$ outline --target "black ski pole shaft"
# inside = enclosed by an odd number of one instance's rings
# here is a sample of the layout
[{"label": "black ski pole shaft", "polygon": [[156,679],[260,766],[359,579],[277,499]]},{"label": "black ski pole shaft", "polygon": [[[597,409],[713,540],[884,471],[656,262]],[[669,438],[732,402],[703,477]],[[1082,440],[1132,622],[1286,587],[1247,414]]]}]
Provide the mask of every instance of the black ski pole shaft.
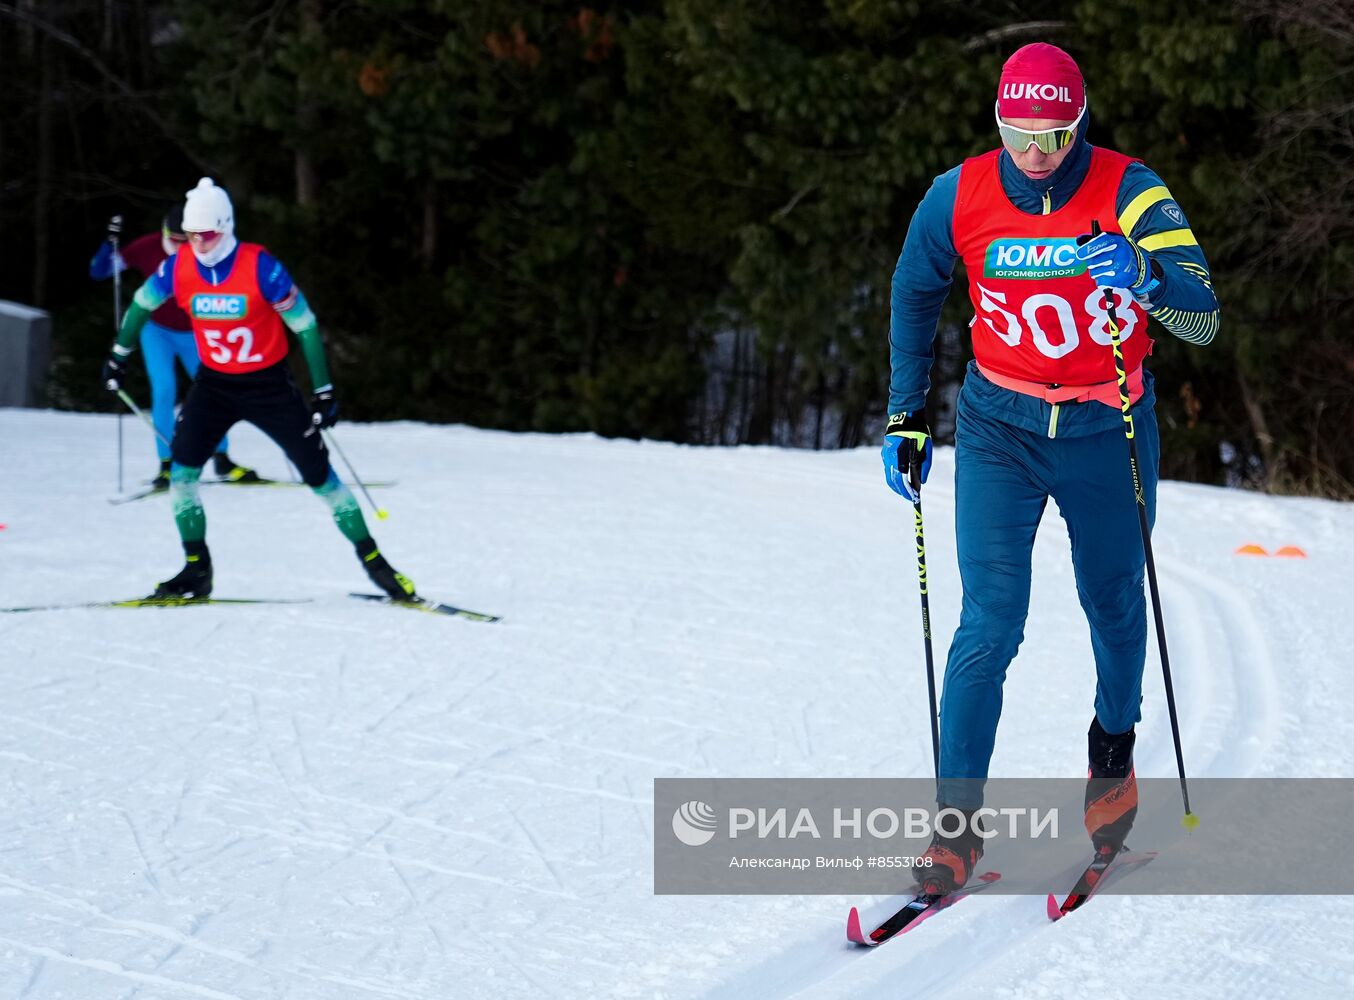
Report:
[{"label": "black ski pole shaft", "polygon": [[[1129,449],[1130,463],[1140,529],[1164,680],[1164,684],[1185,813],[1183,823],[1187,829],[1193,829],[1200,821],[1191,811],[1163,616],[1153,553],[1145,494],[1142,483],[1130,394],[1114,297],[1111,289],[1103,288],[1103,300],[1107,315],[1126,437]],[[1092,236],[1098,235],[1102,232],[1098,221],[1092,221]]]},{"label": "black ski pole shaft", "polygon": [[920,599],[922,618],[922,627],[927,677],[934,773],[939,786],[939,760],[940,756],[937,700],[933,648],[929,610],[929,602],[920,479],[919,471],[914,467],[911,472],[912,485],[916,499],[914,503],[914,517]]},{"label": "black ski pole shaft", "polygon": [[387,519],[389,515],[385,509],[378,506],[371,496],[365,484],[357,474],[352,464],[337,442],[332,430],[322,431],[321,432],[329,446],[338,454],[348,469],[350,474],[376,515],[378,519],[383,520]]},{"label": "black ski pole shaft", "polygon": [[115,332],[120,329],[121,319],[121,270],[118,257],[120,234],[122,226],[122,217],[118,215],[113,215],[110,220],[108,226],[108,238],[112,251],[111,258],[114,295],[114,326]]},{"label": "black ski pole shaft", "polygon": [[[113,273],[113,285],[114,307],[113,315],[115,339],[120,331],[121,317],[121,285],[118,255],[122,219],[121,215],[113,215],[108,223],[108,239],[111,246],[111,258]],[[118,493],[123,491],[123,435],[122,414],[119,410],[117,422],[118,460]]]}]

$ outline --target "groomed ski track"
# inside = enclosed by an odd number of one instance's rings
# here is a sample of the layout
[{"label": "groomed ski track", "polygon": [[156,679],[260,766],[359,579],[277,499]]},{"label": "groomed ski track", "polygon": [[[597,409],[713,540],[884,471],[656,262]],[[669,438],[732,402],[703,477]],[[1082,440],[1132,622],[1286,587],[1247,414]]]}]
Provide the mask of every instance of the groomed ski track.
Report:
[{"label": "groomed ski track", "polygon": [[[6,694],[0,712],[0,995],[18,997],[243,998],[781,997],[1342,997],[1354,991],[1354,903],[1347,897],[1107,897],[1051,926],[1041,897],[975,897],[879,950],[851,950],[842,932],[848,906],[883,916],[890,898],[652,897],[652,778],[674,776],[925,777],[931,767],[909,510],[883,488],[874,449],[819,454],[768,449],[714,449],[405,424],[338,426],[341,443],[363,476],[401,481],[381,498],[392,519],[371,524],[390,559],[435,597],[505,616],[493,627],[360,605],[343,596],[365,580],[319,502],[299,491],[204,491],[219,596],[313,597],[297,607],[65,611],[0,617]],[[1354,563],[1354,507],[1164,483],[1155,541],[1187,761],[1192,777],[1354,775],[1348,566]],[[0,607],[136,596],[181,561],[165,504],[111,506],[116,440],[112,417],[1,410]],[[1012,668],[993,773],[1016,777],[1080,775],[1094,679],[1062,522],[1051,504],[1036,546],[1034,596],[1023,649]],[[942,665],[960,602],[952,539],[951,453],[942,449],[924,499],[937,662]],[[1137,756],[1139,776],[1173,777],[1175,766],[1153,637]],[[245,427],[231,450],[266,475],[287,475],[276,449]],[[1242,542],[1302,545],[1306,560],[1233,556]],[[149,474],[151,449],[129,431],[127,468]]]}]

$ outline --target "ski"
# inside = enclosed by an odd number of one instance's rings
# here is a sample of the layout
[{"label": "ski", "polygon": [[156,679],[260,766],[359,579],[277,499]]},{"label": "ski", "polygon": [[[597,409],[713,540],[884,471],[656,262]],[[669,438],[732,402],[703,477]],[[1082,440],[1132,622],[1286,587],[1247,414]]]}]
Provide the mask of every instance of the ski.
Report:
[{"label": "ski", "polygon": [[1111,875],[1138,868],[1148,863],[1157,856],[1157,852],[1129,853],[1122,852],[1107,861],[1096,858],[1084,871],[1070,894],[1059,904],[1055,895],[1050,893],[1047,898],[1047,915],[1051,921],[1056,921],[1084,905],[1105,883]]},{"label": "ski", "polygon": [[421,597],[410,600],[395,600],[385,595],[361,593],[350,593],[349,597],[429,613],[459,617],[474,621],[492,623],[502,621],[501,617],[458,607]]},{"label": "ski", "polygon": [[[215,485],[249,487],[311,488],[305,483],[300,481],[284,480],[261,479],[249,482],[226,479],[209,479],[200,481],[202,485]],[[396,485],[395,481],[364,481],[360,483],[354,482],[346,482],[342,484],[351,488],[365,487],[369,489],[376,488],[388,488]]]},{"label": "ski", "polygon": [[[227,479],[209,479],[200,481],[200,485],[212,486],[217,485],[251,488],[294,488],[307,487],[304,482],[264,479],[248,482],[239,482]],[[122,505],[154,496],[168,493],[168,487],[151,487],[134,493],[108,499],[109,504]],[[392,487],[396,485],[396,481],[372,481],[359,483],[343,483],[351,488],[362,486],[371,489]]]},{"label": "ski", "polygon": [[936,894],[920,893],[915,895],[896,912],[867,934],[863,930],[858,909],[853,906],[848,914],[847,927],[847,937],[850,942],[867,947],[874,947],[915,927],[934,914],[952,906],[964,898],[989,887],[1000,879],[1000,873],[987,872],[978,876],[978,881],[964,886],[948,894]]},{"label": "ski", "polygon": [[245,599],[215,598],[161,598],[147,597],[137,599],[87,602],[19,607],[0,608],[0,613],[18,613],[95,608],[135,608],[154,607],[165,608],[207,605],[249,605],[310,603],[310,598],[289,599],[279,598]]},{"label": "ski", "polygon": [[202,485],[260,486],[274,486],[303,485],[299,483],[257,477],[250,479],[215,478],[199,480]]},{"label": "ski", "polygon": [[159,494],[168,494],[168,487],[150,487],[140,491],[122,496],[107,499],[109,503],[115,505],[125,504]]}]

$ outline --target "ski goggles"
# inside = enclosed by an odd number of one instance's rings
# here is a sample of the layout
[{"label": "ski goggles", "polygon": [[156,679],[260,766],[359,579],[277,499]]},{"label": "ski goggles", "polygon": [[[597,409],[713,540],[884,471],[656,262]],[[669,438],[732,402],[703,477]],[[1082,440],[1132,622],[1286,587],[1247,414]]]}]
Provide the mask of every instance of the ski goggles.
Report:
[{"label": "ski goggles", "polygon": [[187,233],[187,239],[196,243],[205,244],[213,242],[223,234],[219,231],[193,231]]},{"label": "ski goggles", "polygon": [[162,233],[163,237],[171,242],[178,244],[186,243],[188,240],[188,235],[181,233],[175,233],[166,228],[162,228]]},{"label": "ski goggles", "polygon": [[1071,125],[1041,130],[1031,130],[1021,129],[1006,123],[1001,119],[999,111],[995,114],[1001,140],[1009,148],[1017,152],[1023,152],[1033,145],[1046,154],[1051,154],[1066,147],[1073,141],[1080,123],[1085,113],[1085,105]]}]

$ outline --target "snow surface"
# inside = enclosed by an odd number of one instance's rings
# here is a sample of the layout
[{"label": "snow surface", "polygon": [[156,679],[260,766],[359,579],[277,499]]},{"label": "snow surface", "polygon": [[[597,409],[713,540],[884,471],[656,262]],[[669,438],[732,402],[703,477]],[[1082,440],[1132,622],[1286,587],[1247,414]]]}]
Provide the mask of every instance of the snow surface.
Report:
[{"label": "snow surface", "polygon": [[[340,442],[366,478],[400,480],[378,496],[392,518],[373,523],[383,550],[429,594],[506,617],[492,626],[352,602],[367,581],[321,505],[303,490],[204,488],[219,596],[313,598],[313,604],[164,610],[78,610],[0,616],[0,997],[92,1000],[585,997],[1343,997],[1354,995],[1354,904],[1349,897],[1102,897],[1077,917],[1050,926],[1040,897],[975,897],[900,941],[867,953],[847,948],[842,929],[851,902],[887,909],[887,898],[655,897],[652,893],[652,779],[673,776],[925,777],[930,760],[909,509],[883,488],[874,449],[832,453],[683,447],[572,436],[521,435],[408,424],[338,426]],[[1348,569],[1354,561],[1354,506],[1164,483],[1156,546],[1191,775],[1354,776],[1354,702],[1347,673],[1354,641]],[[115,507],[114,418],[0,409],[0,607],[139,596],[182,563],[164,498]],[[1011,777],[1080,775],[1093,688],[1089,643],[1077,603],[1062,522],[1052,510],[1036,545],[1034,597],[1025,646],[1010,675],[993,773]],[[938,662],[957,619],[949,453],[940,451],[925,497]],[[1175,775],[1159,669],[1151,656],[1138,775]],[[232,452],[267,475],[288,475],[279,453],[251,428],[237,428]],[[154,470],[147,432],[127,419],[128,468],[140,477]],[[1234,556],[1244,543],[1302,546],[1307,560]]]}]

